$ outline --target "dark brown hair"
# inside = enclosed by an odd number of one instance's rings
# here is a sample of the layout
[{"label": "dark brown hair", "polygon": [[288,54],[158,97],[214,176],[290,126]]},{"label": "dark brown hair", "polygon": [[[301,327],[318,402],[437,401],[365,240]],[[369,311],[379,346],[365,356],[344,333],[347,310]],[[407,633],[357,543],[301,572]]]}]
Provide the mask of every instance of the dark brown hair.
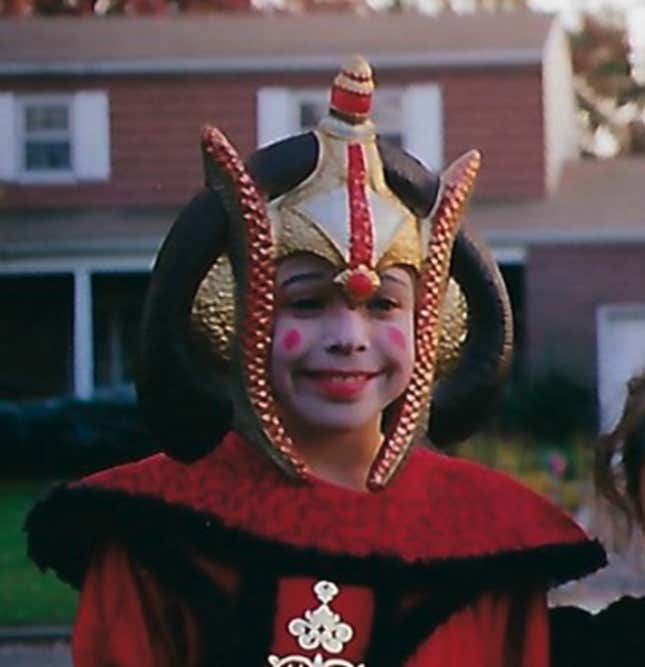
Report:
[{"label": "dark brown hair", "polygon": [[645,528],[645,508],[641,505],[640,498],[641,469],[645,464],[645,371],[631,378],[627,386],[628,392],[621,418],[612,432],[601,437],[596,450],[595,467],[595,477],[596,487],[600,494],[625,514],[631,529],[634,516]]}]

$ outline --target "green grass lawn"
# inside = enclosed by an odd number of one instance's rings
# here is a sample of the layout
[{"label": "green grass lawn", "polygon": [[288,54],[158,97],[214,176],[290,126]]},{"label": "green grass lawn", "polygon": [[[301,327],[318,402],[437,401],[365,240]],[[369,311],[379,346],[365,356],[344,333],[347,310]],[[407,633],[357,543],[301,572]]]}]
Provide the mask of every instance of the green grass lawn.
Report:
[{"label": "green grass lawn", "polygon": [[26,557],[26,536],[22,529],[25,517],[34,500],[46,490],[49,484],[42,481],[0,480],[0,625],[51,624],[68,624],[72,622],[77,594],[73,589],[57,580],[51,572],[44,574]]},{"label": "green grass lawn", "polygon": [[[462,443],[457,448],[456,454],[460,457],[474,460],[510,474],[539,493],[548,497],[569,512],[575,513],[587,502],[592,494],[592,475],[593,443],[583,439],[576,439],[558,446],[550,444],[538,442],[530,438],[508,438],[477,435]],[[550,459],[555,455],[559,456],[564,466],[559,475],[554,474],[549,464]]]}]

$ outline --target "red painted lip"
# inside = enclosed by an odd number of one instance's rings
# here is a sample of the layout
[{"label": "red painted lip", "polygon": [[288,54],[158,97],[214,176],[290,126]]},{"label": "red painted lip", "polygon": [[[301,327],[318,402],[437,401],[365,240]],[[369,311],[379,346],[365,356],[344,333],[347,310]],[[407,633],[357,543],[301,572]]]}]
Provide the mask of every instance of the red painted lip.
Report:
[{"label": "red painted lip", "polygon": [[380,374],[380,372],[364,371],[357,370],[353,371],[347,370],[325,369],[326,370],[305,371],[301,374],[305,377],[312,383],[321,394],[331,399],[340,401],[353,399],[359,396],[364,390],[371,380]]}]

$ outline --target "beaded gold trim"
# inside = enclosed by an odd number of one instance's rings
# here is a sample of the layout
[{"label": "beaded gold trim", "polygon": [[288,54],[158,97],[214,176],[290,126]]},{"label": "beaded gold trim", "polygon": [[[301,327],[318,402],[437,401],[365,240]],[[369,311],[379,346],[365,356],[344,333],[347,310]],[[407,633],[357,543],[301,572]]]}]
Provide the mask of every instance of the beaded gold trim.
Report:
[{"label": "beaded gold trim", "polygon": [[444,185],[441,199],[433,221],[428,256],[421,276],[420,295],[415,325],[416,355],[411,381],[398,404],[398,414],[373,463],[368,478],[368,486],[372,491],[384,488],[401,463],[409,448],[424,407],[429,403],[438,352],[440,313],[448,279],[452,248],[464,210],[473,188],[481,163],[481,157],[478,151],[471,151],[454,162],[442,175]]},{"label": "beaded gold trim", "polygon": [[[299,477],[306,477],[307,468],[304,462],[297,454],[293,444],[280,419],[275,399],[269,383],[269,364],[274,318],[274,296],[276,264],[273,255],[273,238],[265,202],[247,171],[242,160],[222,132],[212,127],[206,127],[202,135],[202,145],[205,152],[230,179],[244,228],[244,250],[246,258],[246,280],[245,301],[241,306],[240,329],[238,333],[240,371],[244,377],[246,392],[252,413],[245,416],[252,423],[258,418],[267,440],[259,444],[270,449],[268,453],[289,471]],[[245,410],[246,406],[242,405],[237,408]]]}]

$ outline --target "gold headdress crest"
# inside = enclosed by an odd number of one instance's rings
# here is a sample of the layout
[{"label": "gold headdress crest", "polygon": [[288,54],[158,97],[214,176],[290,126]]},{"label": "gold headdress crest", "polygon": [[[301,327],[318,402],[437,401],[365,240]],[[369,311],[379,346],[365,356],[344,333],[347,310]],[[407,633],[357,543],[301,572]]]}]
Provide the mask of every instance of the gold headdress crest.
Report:
[{"label": "gold headdress crest", "polygon": [[[223,394],[233,399],[233,427],[267,452],[280,467],[297,478],[307,478],[307,470],[283,424],[270,386],[269,365],[275,315],[274,292],[277,262],[293,253],[308,252],[326,259],[336,270],[335,280],[353,302],[369,300],[379,283],[379,272],[393,265],[406,265],[417,272],[415,361],[410,384],[389,411],[383,443],[372,465],[367,484],[372,489],[383,488],[400,465],[418,429],[424,429],[435,376],[444,372],[449,379],[445,402],[435,418],[451,424],[437,433],[462,435],[469,428],[463,414],[454,419],[455,405],[468,404],[476,421],[491,401],[477,387],[495,387],[507,368],[511,345],[508,299],[493,262],[479,246],[462,233],[455,262],[451,262],[453,243],[481,161],[473,150],[436,177],[400,149],[381,142],[369,117],[373,87],[370,66],[359,57],[350,60],[333,82],[329,112],[314,131],[278,142],[253,154],[247,169],[225,137],[215,128],[205,128],[202,139],[208,187],[183,212],[166,240],[155,269],[144,320],[144,346],[138,385],[143,408],[169,452],[184,460],[191,456],[172,443],[175,434],[187,435],[183,426],[191,415],[188,431],[199,432],[191,451],[203,451],[221,436],[231,416],[230,404],[222,400]],[[188,347],[190,340],[211,357],[205,366]],[[483,373],[468,373],[481,358]],[[223,423],[218,425],[215,404],[219,405]],[[471,314],[478,328],[472,341]],[[173,392],[166,390],[171,377]]]},{"label": "gold headdress crest", "polygon": [[[336,78],[331,95],[330,114],[321,120],[315,132],[318,150],[314,169],[303,182],[271,202],[266,208],[273,241],[271,254],[274,261],[297,252],[308,252],[324,258],[337,268],[335,282],[342,285],[350,301],[361,302],[370,298],[379,285],[379,271],[393,265],[408,265],[420,273],[422,287],[416,325],[419,337],[412,383],[400,405],[400,413],[373,468],[370,483],[375,488],[385,484],[406,452],[423,408],[429,398],[440,342],[441,313],[447,288],[451,248],[458,229],[458,223],[479,166],[479,156],[475,151],[464,157],[442,181],[436,204],[426,217],[418,218],[392,191],[387,184],[374,127],[368,117],[373,87],[370,67],[362,58],[353,58]],[[226,282],[231,286],[224,260],[202,282],[193,307],[193,315],[198,327],[210,329],[221,349],[233,333],[233,326],[217,324],[218,314],[232,312],[231,304],[213,306],[203,292],[224,294]],[[266,391],[256,393],[263,398],[254,405],[253,382],[266,383],[267,343],[261,342],[262,354],[256,359],[246,358],[245,364],[260,370],[246,381],[253,409],[261,415],[267,413]],[[276,430],[268,436],[272,446],[296,471],[305,469],[289,442],[288,434],[276,426]],[[451,343],[458,348],[466,333],[451,337]],[[221,135],[207,135],[207,142],[221,141]],[[457,310],[465,311],[464,304],[457,295]],[[277,414],[271,414],[267,423],[276,425]],[[243,347],[247,350],[257,344],[249,340]],[[220,148],[211,145],[212,155]],[[446,319],[455,319],[452,311]]]}]

